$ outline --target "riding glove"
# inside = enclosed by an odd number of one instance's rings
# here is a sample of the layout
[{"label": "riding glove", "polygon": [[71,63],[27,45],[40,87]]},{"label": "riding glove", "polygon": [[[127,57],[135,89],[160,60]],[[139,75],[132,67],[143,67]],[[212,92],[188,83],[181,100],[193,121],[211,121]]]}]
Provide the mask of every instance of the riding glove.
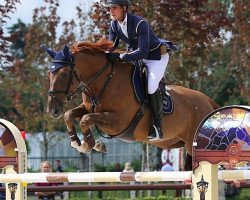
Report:
[{"label": "riding glove", "polygon": [[107,59],[113,62],[121,61],[120,54],[118,53],[106,53],[106,55]]}]

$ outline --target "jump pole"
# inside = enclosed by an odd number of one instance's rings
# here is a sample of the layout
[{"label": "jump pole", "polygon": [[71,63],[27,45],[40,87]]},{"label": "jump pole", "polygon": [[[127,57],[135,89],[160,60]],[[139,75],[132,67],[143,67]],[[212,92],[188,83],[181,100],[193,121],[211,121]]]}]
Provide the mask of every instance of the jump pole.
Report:
[{"label": "jump pole", "polygon": [[37,173],[15,174],[4,174],[0,175],[1,182],[6,183],[10,182],[23,183],[42,183],[47,182],[56,183],[73,182],[77,183],[82,182],[88,183],[90,182],[94,183],[101,182],[129,182],[133,181],[138,182],[159,182],[182,181],[190,181],[192,176],[192,171],[187,171],[185,172],[98,172],[66,173]]}]

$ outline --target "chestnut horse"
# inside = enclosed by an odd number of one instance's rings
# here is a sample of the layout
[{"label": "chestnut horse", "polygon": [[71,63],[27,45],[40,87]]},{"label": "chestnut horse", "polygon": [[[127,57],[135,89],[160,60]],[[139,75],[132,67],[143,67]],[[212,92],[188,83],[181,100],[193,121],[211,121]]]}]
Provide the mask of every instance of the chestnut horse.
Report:
[{"label": "chestnut horse", "polygon": [[[71,53],[65,45],[64,51],[56,52],[46,49],[52,58],[55,65],[59,63],[61,66],[53,66],[49,73],[50,87],[48,101],[48,111],[54,119],[63,116],[63,104],[80,94],[82,95],[82,103],[77,107],[68,111],[64,114],[65,121],[71,141],[71,146],[82,152],[88,152],[94,148],[100,151],[105,151],[95,146],[94,138],[90,131],[90,127],[95,125],[102,131],[113,137],[117,137],[130,127],[133,120],[142,106],[137,100],[134,94],[131,78],[131,74],[134,67],[131,63],[113,62],[109,62],[104,52],[112,47],[112,43],[104,39],[96,43],[88,42],[80,42],[73,44]],[[188,154],[192,156],[192,146],[194,135],[199,124],[208,114],[217,108],[217,105],[206,95],[198,91],[175,85],[169,85],[168,90],[174,102],[174,109],[172,114],[163,116],[162,124],[164,134],[161,140],[149,142],[147,138],[148,133],[151,127],[152,121],[150,109],[145,108],[143,117],[136,124],[133,131],[129,133],[133,135],[133,140],[148,143],[164,149],[169,148],[177,148],[185,146]],[[85,138],[80,142],[73,124],[75,118],[80,120],[79,124]]]}]

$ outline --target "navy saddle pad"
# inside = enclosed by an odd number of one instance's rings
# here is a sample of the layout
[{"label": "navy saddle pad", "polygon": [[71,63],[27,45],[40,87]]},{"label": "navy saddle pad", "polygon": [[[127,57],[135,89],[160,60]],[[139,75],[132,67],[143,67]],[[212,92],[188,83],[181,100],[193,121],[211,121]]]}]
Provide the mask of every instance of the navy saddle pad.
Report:
[{"label": "navy saddle pad", "polygon": [[[140,67],[135,67],[132,76],[132,81],[135,95],[138,101],[142,103],[145,102],[146,102],[146,98],[143,87],[143,82],[141,76]],[[159,85],[160,87],[161,92],[163,99],[162,97],[163,103],[163,113],[166,114],[170,114],[172,113],[174,108],[173,103],[172,97],[168,91],[169,90],[167,86],[163,83],[161,81]]]}]

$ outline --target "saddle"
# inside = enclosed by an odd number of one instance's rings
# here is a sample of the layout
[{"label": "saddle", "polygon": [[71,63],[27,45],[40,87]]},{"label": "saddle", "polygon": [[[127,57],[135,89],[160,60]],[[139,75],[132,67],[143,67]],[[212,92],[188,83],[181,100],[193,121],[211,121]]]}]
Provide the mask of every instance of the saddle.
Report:
[{"label": "saddle", "polygon": [[[135,66],[132,75],[132,82],[134,90],[134,95],[135,93],[136,98],[141,104],[145,103],[148,104],[147,82],[147,74],[146,65],[143,63],[134,63]],[[169,89],[163,79],[162,79],[159,84],[160,92],[161,90],[163,109],[163,113],[166,114],[171,114],[173,111],[173,103],[172,98],[169,93],[168,91]]]},{"label": "saddle", "polygon": [[[134,117],[131,122],[128,128],[122,132],[112,137],[119,139],[126,142],[135,142],[134,131],[137,125],[141,119],[144,115],[145,111],[149,106],[149,104],[147,92],[147,73],[146,66],[144,63],[140,62],[134,62],[135,67],[134,68],[132,75],[132,82],[134,90],[134,93],[136,98],[141,105],[139,109]],[[173,111],[173,102],[171,97],[167,90],[169,90],[165,83],[162,80],[159,85],[162,96],[163,110],[164,115],[165,114],[171,114]]]}]

